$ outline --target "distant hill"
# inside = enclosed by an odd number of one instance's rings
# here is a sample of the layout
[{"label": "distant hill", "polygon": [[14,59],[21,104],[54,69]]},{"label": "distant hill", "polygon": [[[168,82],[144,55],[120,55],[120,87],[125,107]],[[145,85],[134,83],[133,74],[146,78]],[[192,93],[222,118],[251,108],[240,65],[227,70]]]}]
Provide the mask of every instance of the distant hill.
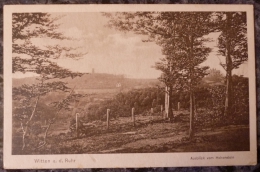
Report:
[{"label": "distant hill", "polygon": [[12,81],[13,87],[17,87],[22,85],[25,84],[29,84],[29,85],[37,83],[36,77],[26,77],[24,78],[13,78]]},{"label": "distant hill", "polygon": [[[157,79],[144,79],[126,78],[122,75],[117,75],[102,73],[96,73],[92,74],[84,74],[83,76],[74,78],[75,79],[69,78],[62,79],[62,81],[67,82],[69,87],[73,87],[76,86],[76,89],[126,89],[126,90],[134,88],[140,88],[156,86],[158,85],[163,86],[163,84]],[[30,84],[28,85],[34,84],[38,82],[40,82],[35,79],[38,77],[28,77],[24,78],[13,78],[13,86],[16,87],[20,86],[24,84]],[[218,78],[206,76],[202,80],[201,84],[210,86],[211,85],[223,85],[224,83],[224,77],[218,77]]]},{"label": "distant hill", "polygon": [[[84,74],[83,76],[74,78],[75,79],[69,78],[62,79],[62,81],[67,82],[69,86],[73,87],[74,85],[78,89],[108,89],[123,88],[121,89],[130,88],[140,88],[159,85],[161,83],[156,79],[140,79],[126,78],[122,76],[124,75],[117,75],[101,73],[97,73],[93,74]],[[38,82],[36,79],[38,77],[28,77],[24,78],[13,78],[13,86],[16,87],[20,86],[24,84],[34,84]]]}]

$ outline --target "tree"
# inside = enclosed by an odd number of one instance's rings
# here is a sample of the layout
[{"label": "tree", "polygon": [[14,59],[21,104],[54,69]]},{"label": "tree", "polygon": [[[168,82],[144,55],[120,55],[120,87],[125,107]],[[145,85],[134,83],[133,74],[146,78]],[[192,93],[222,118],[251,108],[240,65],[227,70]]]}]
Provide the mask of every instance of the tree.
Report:
[{"label": "tree", "polygon": [[222,83],[220,82],[224,81],[224,76],[221,72],[221,71],[214,68],[211,69],[210,68],[207,72],[209,73],[208,74],[205,78],[206,79],[213,82],[218,83]]},{"label": "tree", "polygon": [[[173,21],[172,24],[173,31],[172,37],[168,38],[163,38],[159,40],[158,39],[158,43],[162,48],[162,52],[164,56],[165,54],[165,58],[161,59],[161,61],[156,63],[154,67],[158,70],[162,71],[161,75],[158,79],[165,84],[166,88],[165,93],[166,91],[165,98],[165,108],[167,117],[172,121],[172,120],[174,116],[172,110],[172,104],[173,86],[176,89],[174,90],[179,89],[180,83],[178,83],[180,80],[183,67],[180,60],[183,55],[183,50],[182,52],[180,41],[178,41],[179,37],[177,37],[176,32],[176,25],[177,27],[176,21]],[[177,13],[173,14],[175,19]]]},{"label": "tree", "polygon": [[220,64],[226,71],[226,89],[225,108],[224,115],[229,116],[231,112],[232,100],[233,95],[232,90],[232,73],[233,69],[237,69],[243,63],[248,60],[247,38],[246,33],[247,33],[246,16],[246,12],[226,12],[217,14],[218,20],[217,24],[219,25],[219,30],[221,33],[218,39],[218,45],[219,51],[218,49],[219,54],[225,57],[225,62]]},{"label": "tree", "polygon": [[[179,69],[178,70],[182,72],[182,78],[186,79],[185,83],[181,82],[183,87],[186,83],[190,96],[190,128],[189,135],[191,139],[195,131],[194,130],[195,101],[194,91],[199,82],[206,74],[207,67],[200,66],[201,63],[205,61],[211,49],[205,46],[204,43],[210,40],[204,38],[203,36],[208,34],[213,31],[212,18],[212,13],[184,13],[180,12],[179,15],[171,16],[172,22],[167,22],[166,25],[169,28],[175,28],[178,39],[178,44],[173,48],[170,47],[166,48],[166,54],[172,55]],[[170,37],[170,41],[165,44],[168,46],[173,43],[174,36]],[[170,27],[174,21],[176,23],[176,27]]]},{"label": "tree", "polygon": [[62,110],[64,109],[68,111],[72,109],[69,107],[71,102],[79,102],[79,99],[85,96],[86,95],[79,94],[75,94],[74,92],[75,86],[66,97],[60,101],[54,102],[52,102],[53,107],[57,108],[56,109],[56,112],[53,117],[52,116],[49,120],[49,122],[45,130],[43,140],[41,144],[40,144],[38,148],[39,148],[45,145],[46,144],[46,140],[48,135],[48,132],[52,124],[56,121],[57,117],[61,111]]},{"label": "tree", "polygon": [[19,101],[18,105],[15,106],[14,116],[18,117],[20,120],[22,132],[23,133],[22,138],[22,150],[25,148],[26,144],[25,142],[27,133],[33,122],[33,118],[35,118],[36,114],[36,109],[38,108],[39,102],[40,97],[43,96],[52,91],[62,90],[63,91],[67,89],[62,82],[57,81],[55,82],[49,83],[45,83],[41,82],[36,84],[30,85],[21,85],[23,86],[17,88],[13,88],[13,100],[15,100]]},{"label": "tree", "polygon": [[165,93],[166,91],[166,104],[165,108],[168,118],[169,118],[171,122],[173,118],[172,105],[172,101],[173,87],[177,88],[179,85],[177,84],[178,80],[181,76],[181,74],[177,67],[176,63],[172,62],[171,58],[163,58],[165,59],[161,59],[161,61],[156,63],[155,66],[156,69],[162,71],[162,73],[160,77],[158,79],[165,84],[166,88]]},{"label": "tree", "polygon": [[[204,43],[209,40],[202,37],[214,31],[212,13],[206,12],[138,12],[134,13],[128,13],[104,14],[111,18],[108,25],[122,31],[132,31],[138,34],[147,35],[147,41],[153,41],[162,47],[163,52],[166,56],[165,62],[170,62],[173,60],[177,64],[177,68],[182,74],[182,78],[186,79],[187,86],[190,93],[190,137],[192,137],[194,132],[194,102],[195,104],[194,95],[194,88],[205,74],[208,67],[201,67],[200,64],[205,61],[211,49],[205,46]],[[165,71],[165,78],[172,78],[172,76],[174,69],[168,69],[168,75]],[[167,67],[160,67],[161,69],[166,71]],[[169,64],[165,64],[170,68],[173,67]],[[178,41],[174,41],[177,37]],[[178,46],[174,45],[178,43]]]},{"label": "tree", "polygon": [[[51,92],[56,91],[68,92],[71,89],[66,86],[66,83],[61,81],[61,79],[69,77],[73,78],[82,75],[81,73],[73,72],[58,65],[55,61],[61,57],[76,59],[78,59],[87,53],[78,52],[78,48],[69,47],[65,47],[58,45],[40,47],[34,44],[32,40],[36,38],[39,39],[41,38],[57,40],[59,41],[64,40],[73,40],[70,38],[65,37],[62,33],[58,31],[59,25],[57,21],[59,17],[54,18],[49,13],[14,13],[12,16],[12,51],[13,73],[20,72],[26,73],[28,72],[32,72],[38,75],[36,84],[30,85],[26,84],[21,87],[13,89],[14,95],[14,100],[18,97],[23,97],[24,101],[19,106],[28,106],[24,109],[29,109],[30,114],[23,120],[21,122],[21,126],[23,133],[23,142],[22,151],[26,146],[25,142],[28,130],[31,126],[32,121],[34,117],[41,97]],[[30,106],[24,105],[24,103],[30,101]]]}]

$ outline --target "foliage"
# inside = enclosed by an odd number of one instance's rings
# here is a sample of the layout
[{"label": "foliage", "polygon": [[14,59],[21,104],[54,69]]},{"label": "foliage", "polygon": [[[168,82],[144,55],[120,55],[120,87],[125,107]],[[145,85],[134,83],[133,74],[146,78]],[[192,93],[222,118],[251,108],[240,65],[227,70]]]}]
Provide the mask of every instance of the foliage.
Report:
[{"label": "foliage", "polygon": [[[153,88],[136,89],[128,92],[122,93],[117,94],[113,99],[104,101],[96,104],[93,104],[86,110],[89,120],[100,120],[98,119],[106,120],[106,110],[110,108],[111,112],[112,118],[116,118],[120,116],[131,116],[131,108],[135,107],[137,114],[145,114],[149,111],[151,107],[154,107],[155,112],[160,112],[160,105],[164,105],[164,100],[165,92],[162,90],[165,88],[159,88],[151,87]],[[209,85],[201,84],[194,89],[195,102],[197,118],[200,118],[196,121],[197,125],[202,125],[206,123],[214,125],[224,124],[223,122],[225,102],[225,87],[224,83],[222,84]],[[243,77],[234,75],[233,77],[234,83],[234,104],[232,107],[232,117],[227,119],[233,122],[230,123],[246,123],[248,116],[249,111],[248,88],[248,79]],[[183,110],[189,110],[189,106],[190,100],[188,91],[184,91],[180,92],[172,93],[172,109],[177,111],[177,105],[180,101],[182,111]]]},{"label": "foliage", "polygon": [[222,111],[222,112],[222,113],[219,113],[223,115],[223,112],[222,110],[223,110],[225,102],[225,96],[224,98],[225,92],[225,86],[221,85],[217,85],[215,86],[211,86],[213,87],[209,88],[209,91],[211,95],[211,100],[213,107],[213,109],[216,109]]},{"label": "foliage", "polygon": [[31,71],[41,75],[43,75],[44,79],[74,77],[78,75],[70,71],[62,68],[52,61],[61,57],[65,57],[75,59],[80,58],[87,53],[77,52],[78,48],[70,47],[64,47],[57,44],[52,46],[48,45],[41,47],[34,44],[32,40],[35,39],[39,39],[43,38],[48,39],[61,41],[64,40],[74,40],[65,36],[60,32],[58,30],[59,26],[58,19],[63,16],[56,17],[52,17],[51,14],[45,13],[12,13],[12,37],[13,69],[13,73],[18,72],[22,72]]},{"label": "foliage", "polygon": [[225,62],[220,64],[226,71],[226,87],[225,110],[225,115],[231,115],[233,102],[232,73],[233,69],[237,69],[243,63],[248,60],[247,36],[247,29],[246,12],[224,12],[216,15],[217,17],[217,25],[220,32],[220,36],[218,38],[218,45],[219,51],[218,49],[219,54],[225,57]]},{"label": "foliage", "polygon": [[[225,13],[221,13],[217,15],[218,17],[218,21],[217,21],[219,29],[221,33],[218,39],[218,49],[219,47],[218,53],[223,56],[227,57],[228,53],[231,57],[232,61],[228,64],[227,65],[227,61],[223,63],[221,63],[221,66],[226,70],[231,70],[236,69],[242,64],[246,61],[248,60],[247,37],[246,13],[240,12],[229,12]],[[229,64],[230,65],[230,69],[227,68]],[[226,50],[229,49],[229,52]]]},{"label": "foliage", "polygon": [[249,87],[248,78],[240,76],[234,75],[232,76],[234,92],[233,93],[233,103],[231,108],[233,112],[229,116],[225,116],[224,109],[225,111],[225,103],[226,89],[225,85],[216,85],[208,86],[205,90],[204,95],[208,95],[205,97],[201,96],[202,106],[198,106],[197,112],[198,116],[197,124],[204,127],[209,126],[219,126],[227,124],[242,124],[249,125]]},{"label": "foliage", "polygon": [[231,122],[236,124],[239,123],[245,124],[249,124],[249,83],[248,78],[240,76],[234,75],[232,79],[233,81],[233,89],[235,90],[233,93],[233,99],[232,114],[230,118]]},{"label": "foliage", "polygon": [[[204,43],[210,41],[203,37],[215,30],[214,24],[213,13],[209,12],[134,12],[136,13],[131,12],[127,13],[120,13],[112,14],[106,13],[105,15],[110,18],[109,24],[108,25],[122,31],[132,31],[137,34],[147,35],[147,41],[153,41],[162,47],[162,52],[166,57],[156,64],[154,68],[161,70],[162,74],[159,79],[167,86],[168,94],[172,96],[173,86],[174,86],[178,89],[178,87],[186,88],[190,93],[190,138],[193,134],[194,102],[194,88],[206,74],[207,66],[201,66],[200,64],[204,62],[211,51],[210,47],[206,47]],[[173,117],[171,109],[172,102],[170,97],[169,102],[168,111],[170,120]],[[178,81],[183,83],[178,85]]]},{"label": "foliage", "polygon": [[87,110],[87,114],[90,120],[95,120],[100,119],[105,120],[106,118],[105,114],[107,109],[110,109],[111,115],[112,118],[116,118],[120,116],[131,116],[131,108],[134,107],[135,109],[136,114],[145,114],[145,112],[149,111],[152,107],[156,107],[161,105],[164,104],[164,93],[159,87],[159,89],[155,87],[149,87],[151,88],[135,89],[128,92],[122,93],[117,94],[114,98],[110,100],[106,100],[98,104],[94,104],[90,106]]},{"label": "foliage", "polygon": [[205,80],[215,83],[223,83],[223,82],[225,78],[223,74],[222,75],[221,71],[214,68],[213,68],[211,69],[210,69],[206,72],[209,74],[205,76],[204,80]]},{"label": "foliage", "polygon": [[[16,88],[13,88],[13,100],[20,100],[15,103],[16,114],[13,116],[22,116],[22,120],[20,121],[23,134],[23,150],[26,146],[26,142],[29,135],[28,132],[33,127],[35,122],[34,118],[45,113],[39,113],[40,98],[49,93],[58,91],[67,92],[71,89],[67,87],[66,83],[60,80],[69,77],[73,78],[82,75],[81,73],[73,72],[58,65],[55,60],[62,57],[76,59],[80,58],[87,53],[77,52],[78,48],[70,47],[63,47],[57,44],[51,46],[47,45],[43,47],[38,46],[33,43],[33,39],[41,40],[41,38],[59,41],[65,40],[73,40],[70,38],[65,37],[62,33],[58,31],[59,25],[57,21],[60,17],[52,17],[51,14],[45,13],[13,13],[12,18],[12,47],[13,73],[20,72],[26,73],[28,72],[32,72],[38,75],[37,79],[37,83],[30,85],[26,84]],[[72,94],[58,103],[53,102],[54,108],[56,111],[52,117],[48,119],[48,125],[45,131],[44,140],[40,147],[46,143],[47,134],[50,127],[56,119],[56,115],[63,109],[68,107]],[[37,131],[36,129],[31,131]]]}]

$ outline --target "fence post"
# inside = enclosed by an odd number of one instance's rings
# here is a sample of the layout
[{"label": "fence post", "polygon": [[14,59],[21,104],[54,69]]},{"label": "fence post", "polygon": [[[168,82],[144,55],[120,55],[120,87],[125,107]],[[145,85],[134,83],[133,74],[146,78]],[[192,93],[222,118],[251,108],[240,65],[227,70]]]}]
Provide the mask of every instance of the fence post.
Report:
[{"label": "fence post", "polygon": [[135,113],[134,115],[135,111],[135,108],[133,107],[131,112],[132,114],[133,127],[134,125],[135,127]]},{"label": "fence post", "polygon": [[153,115],[154,111],[152,107],[151,110],[151,114],[153,120]]},{"label": "fence post", "polygon": [[76,135],[77,139],[79,134],[78,133],[78,117],[79,113],[76,113]]},{"label": "fence post", "polygon": [[161,111],[162,119],[164,117],[163,110],[163,105],[161,105]]},{"label": "fence post", "polygon": [[109,128],[109,121],[110,119],[109,120],[110,116],[109,118],[110,114],[110,109],[107,109],[107,131]]},{"label": "fence post", "polygon": [[180,102],[178,102],[178,111],[180,111]]},{"label": "fence post", "polygon": [[169,110],[169,95],[168,90],[169,92],[169,88],[167,85],[165,88],[165,118],[168,118]]}]

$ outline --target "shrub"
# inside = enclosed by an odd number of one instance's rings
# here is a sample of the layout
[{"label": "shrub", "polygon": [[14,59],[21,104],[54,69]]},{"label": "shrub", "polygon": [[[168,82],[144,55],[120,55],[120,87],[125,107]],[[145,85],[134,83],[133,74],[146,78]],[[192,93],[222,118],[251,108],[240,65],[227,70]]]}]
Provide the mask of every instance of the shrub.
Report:
[{"label": "shrub", "polygon": [[233,76],[233,102],[231,118],[230,120],[231,120],[236,124],[249,124],[249,87],[248,78],[234,75],[236,76]]}]

